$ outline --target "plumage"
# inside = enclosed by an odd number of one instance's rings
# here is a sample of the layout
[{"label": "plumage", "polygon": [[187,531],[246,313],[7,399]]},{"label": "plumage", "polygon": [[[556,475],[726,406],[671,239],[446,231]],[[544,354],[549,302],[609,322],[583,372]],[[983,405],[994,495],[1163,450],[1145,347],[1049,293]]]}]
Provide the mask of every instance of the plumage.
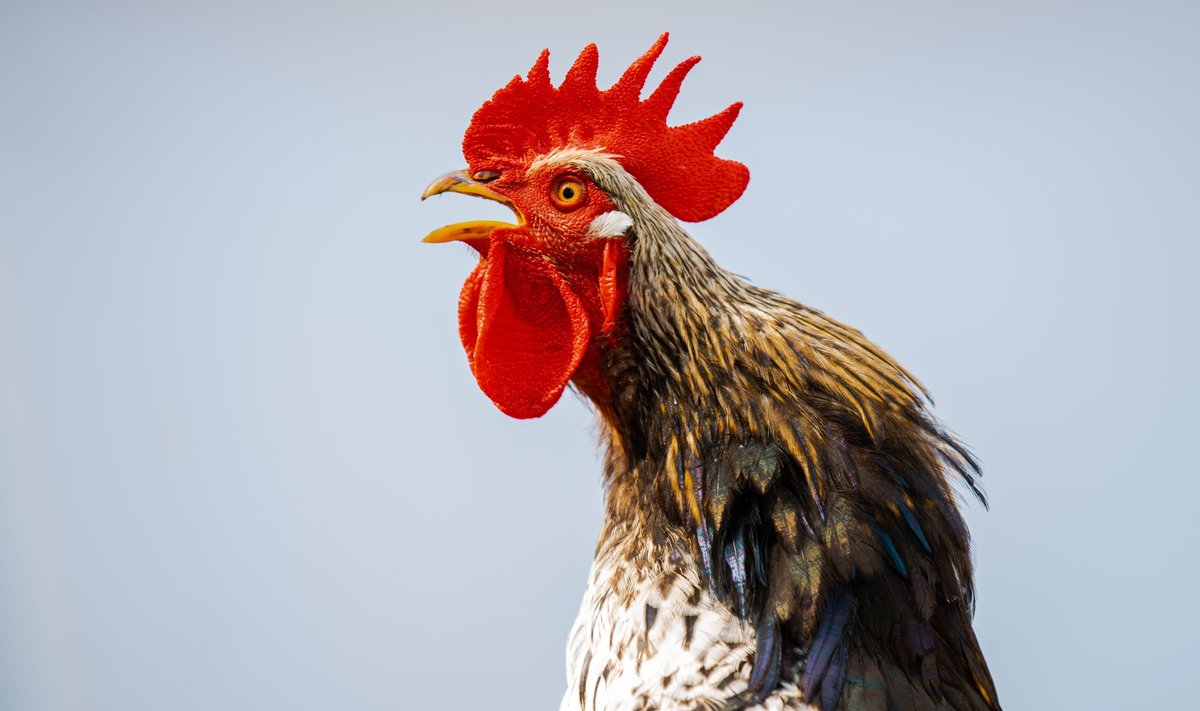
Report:
[{"label": "plumage", "polygon": [[597,407],[605,450],[605,518],[583,602],[568,644],[568,687],[561,709],[999,709],[996,693],[970,622],[973,593],[969,540],[951,482],[958,480],[983,501],[975,458],[929,413],[930,398],[914,377],[859,332],[809,307],[748,283],[719,267],[678,222],[711,218],[739,197],[749,177],[743,165],[712,154],[737,117],[740,103],[691,125],[668,127],[665,118],[696,58],[682,62],[642,101],[646,78],[667,43],[665,34],[606,91],[595,87],[598,54],[593,44],[585,48],[557,89],[550,80],[547,52],[478,110],[463,141],[469,168],[437,180],[425,193],[462,192],[498,200],[514,209],[518,223],[461,223],[432,232],[427,241],[465,240],[481,256],[460,297],[460,331],[475,378],[500,409],[516,417],[539,417],[571,386]]}]

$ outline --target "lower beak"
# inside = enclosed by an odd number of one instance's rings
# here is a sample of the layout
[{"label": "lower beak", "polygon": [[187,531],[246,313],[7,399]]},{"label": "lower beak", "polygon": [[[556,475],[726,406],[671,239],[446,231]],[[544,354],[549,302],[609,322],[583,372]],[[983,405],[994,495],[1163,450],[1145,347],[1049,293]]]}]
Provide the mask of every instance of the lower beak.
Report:
[{"label": "lower beak", "polygon": [[518,227],[526,223],[520,212],[509,198],[489,188],[483,183],[476,181],[464,170],[459,170],[444,175],[433,181],[420,196],[422,200],[435,195],[452,192],[476,196],[492,200],[508,206],[514,213],[517,219],[517,224],[499,221],[485,220],[457,223],[438,228],[427,235],[422,241],[428,243],[441,243],[453,241],[465,241],[486,240],[494,229]]}]

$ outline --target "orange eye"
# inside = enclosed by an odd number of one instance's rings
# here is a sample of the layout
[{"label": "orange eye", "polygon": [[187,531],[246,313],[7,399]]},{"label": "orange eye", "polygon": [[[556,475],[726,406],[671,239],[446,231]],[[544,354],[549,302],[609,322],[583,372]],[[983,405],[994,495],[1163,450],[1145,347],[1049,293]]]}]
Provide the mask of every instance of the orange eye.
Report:
[{"label": "orange eye", "polygon": [[555,185],[552,192],[552,197],[556,205],[562,210],[572,210],[582,206],[586,196],[586,189],[584,185],[578,178],[567,177],[559,180]]}]

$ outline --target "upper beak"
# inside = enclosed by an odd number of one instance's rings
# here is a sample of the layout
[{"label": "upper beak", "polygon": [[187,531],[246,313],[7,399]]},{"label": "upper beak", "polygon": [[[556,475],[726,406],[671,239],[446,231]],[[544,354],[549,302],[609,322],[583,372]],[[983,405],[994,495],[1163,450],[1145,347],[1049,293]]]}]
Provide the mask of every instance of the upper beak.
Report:
[{"label": "upper beak", "polygon": [[457,223],[444,226],[429,233],[422,241],[429,243],[440,243],[452,241],[466,241],[487,239],[494,229],[502,227],[517,227],[525,224],[524,217],[509,198],[489,188],[483,183],[475,181],[465,169],[448,173],[434,180],[424,191],[421,196],[422,200],[441,193],[452,192],[466,194],[493,200],[509,207],[517,217],[517,224],[499,221],[485,220]]}]

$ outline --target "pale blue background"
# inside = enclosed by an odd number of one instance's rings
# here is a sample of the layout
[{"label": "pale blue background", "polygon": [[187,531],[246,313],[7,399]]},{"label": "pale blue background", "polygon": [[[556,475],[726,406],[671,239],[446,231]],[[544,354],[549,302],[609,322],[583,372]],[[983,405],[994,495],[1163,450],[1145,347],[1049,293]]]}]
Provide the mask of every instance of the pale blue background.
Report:
[{"label": "pale blue background", "polygon": [[610,81],[665,28],[674,32],[666,60],[704,55],[672,116],[682,123],[745,100],[745,112],[720,151],[749,165],[754,176],[744,200],[695,232],[724,264],[859,326],[925,379],[944,417],[983,457],[993,511],[969,508],[979,564],[978,630],[1007,709],[1185,708],[1194,704],[1197,633],[1197,376],[1200,14],[1194,2],[808,2],[780,4],[606,2],[95,2],[0,3],[0,709],[19,711],[84,711],[555,708],[563,685],[563,652],[599,522],[600,490],[590,414],[572,397],[539,422],[509,421],[477,392],[456,337],[455,298],[473,259],[465,248],[419,245],[423,233],[449,220],[504,216],[501,207],[456,198],[417,203],[427,180],[462,163],[458,142],[473,109],[549,45],[556,77],[588,40],[601,44],[601,80]]}]

